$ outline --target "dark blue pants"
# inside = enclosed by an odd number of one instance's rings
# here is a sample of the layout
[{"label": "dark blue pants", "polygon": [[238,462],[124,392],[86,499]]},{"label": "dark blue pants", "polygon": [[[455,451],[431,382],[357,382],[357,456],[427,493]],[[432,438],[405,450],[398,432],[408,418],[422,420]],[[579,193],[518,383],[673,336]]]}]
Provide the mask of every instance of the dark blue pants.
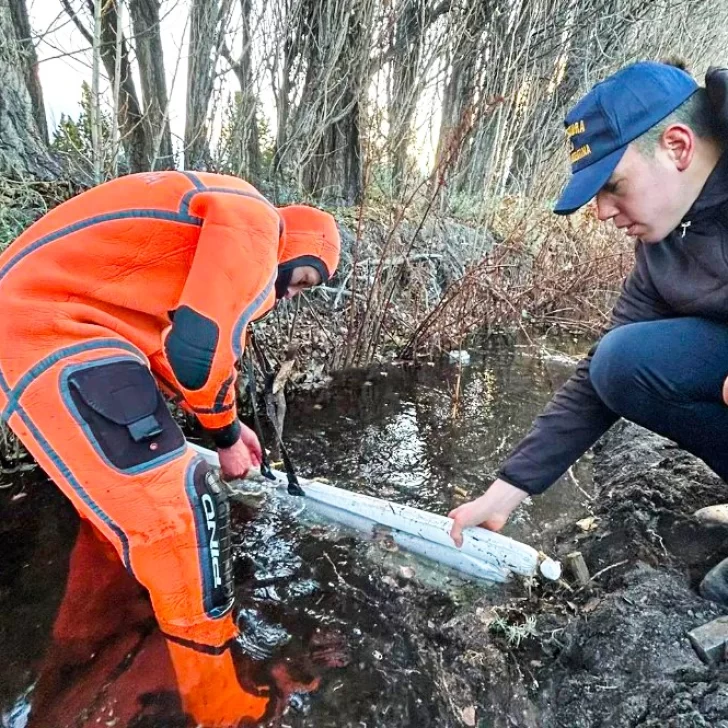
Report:
[{"label": "dark blue pants", "polygon": [[728,483],[728,408],[722,398],[723,383],[728,375],[728,325],[697,318],[680,318],[631,324],[616,329],[607,334],[600,343],[590,366],[590,375],[593,385],[603,402],[617,414],[674,441],[682,448],[699,457]]}]

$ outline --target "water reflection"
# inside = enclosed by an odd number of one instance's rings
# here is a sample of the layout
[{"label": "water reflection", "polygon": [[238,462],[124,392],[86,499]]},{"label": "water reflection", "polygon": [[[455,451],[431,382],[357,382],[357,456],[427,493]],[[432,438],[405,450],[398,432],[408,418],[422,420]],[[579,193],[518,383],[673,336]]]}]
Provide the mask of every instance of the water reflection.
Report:
[{"label": "water reflection", "polygon": [[87,522],[82,521],[71,553],[64,595],[53,626],[51,638],[34,684],[3,716],[3,724],[13,728],[89,728],[104,725],[119,728],[187,728],[199,725],[221,727],[252,726],[278,720],[292,701],[302,705],[307,694],[318,689],[325,670],[346,665],[349,658],[342,638],[336,632],[315,631],[305,639],[273,641],[265,651],[259,647],[268,637],[264,621],[254,608],[241,611],[242,638],[225,654],[210,654],[170,641],[159,631],[145,590],[126,572],[111,546]]},{"label": "water reflection", "polygon": [[[338,375],[330,388],[312,395],[297,398],[289,407],[287,436],[298,464],[307,475],[324,475],[344,487],[443,514],[465,499],[479,495],[495,477],[499,465],[524,434],[569,371],[566,366],[560,376],[535,357],[522,355],[517,349],[499,346],[488,349],[460,374],[459,397],[454,398],[459,376],[458,367],[446,362],[414,368],[387,367]],[[591,483],[588,463],[584,462],[541,497],[527,501],[508,525],[504,533],[539,546],[548,547],[547,533],[558,530],[577,508],[587,505]]]},{"label": "water reflection", "polygon": [[[293,508],[254,497],[233,506],[233,550],[240,633],[235,649],[234,674],[202,660],[181,659],[156,626],[145,595],[87,527],[79,527],[75,512],[56,488],[44,480],[0,491],[0,686],[0,724],[5,728],[97,728],[186,728],[193,724],[185,706],[208,699],[211,710],[241,706],[249,717],[219,718],[217,725],[281,725],[311,728],[355,726],[452,726],[449,698],[442,697],[439,667],[431,663],[432,629],[453,617],[468,594],[424,588],[428,576],[422,565],[376,541],[365,542],[329,527],[302,525]],[[494,349],[463,371],[458,415],[453,418],[453,397],[458,374],[456,366],[393,368],[343,375],[327,390],[291,401],[287,435],[295,461],[306,474],[326,475],[343,486],[443,513],[464,497],[477,494],[492,478],[501,459],[523,434],[553,391],[555,377],[536,360],[520,356],[512,349]],[[582,516],[585,496],[568,478],[522,510],[509,528],[512,535],[548,549],[549,524]],[[503,594],[477,586],[472,591],[497,603]]]}]

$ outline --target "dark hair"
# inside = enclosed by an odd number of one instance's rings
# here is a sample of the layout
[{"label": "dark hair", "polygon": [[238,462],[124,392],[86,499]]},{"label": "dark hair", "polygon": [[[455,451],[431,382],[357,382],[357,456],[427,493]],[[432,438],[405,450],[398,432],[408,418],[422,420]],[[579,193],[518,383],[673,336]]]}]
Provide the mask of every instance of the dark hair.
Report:
[{"label": "dark hair", "polygon": [[688,73],[692,73],[689,69],[687,61],[681,57],[677,56],[671,56],[660,60],[660,63],[671,66],[675,67]]}]

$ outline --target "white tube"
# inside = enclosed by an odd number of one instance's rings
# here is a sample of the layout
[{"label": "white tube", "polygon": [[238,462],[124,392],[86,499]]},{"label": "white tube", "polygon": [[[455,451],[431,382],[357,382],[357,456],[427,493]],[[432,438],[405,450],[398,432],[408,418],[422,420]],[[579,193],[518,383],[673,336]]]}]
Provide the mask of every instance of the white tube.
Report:
[{"label": "white tube", "polygon": [[[463,546],[456,548],[449,534],[453,524],[452,519],[408,506],[338,488],[321,482],[298,478],[306,494],[301,502],[313,512],[327,519],[353,528],[363,533],[370,533],[374,526],[383,526],[390,530],[393,540],[402,548],[443,564],[468,576],[500,582],[506,581],[512,573],[533,577],[538,573],[548,579],[555,580],[561,576],[561,564],[527,545],[505,536],[479,527],[468,528],[463,531]],[[216,453],[193,443],[188,444],[213,466],[219,467],[219,460]],[[277,481],[263,481],[284,489],[288,486],[285,474],[273,471]],[[256,469],[251,475],[261,477]]]}]

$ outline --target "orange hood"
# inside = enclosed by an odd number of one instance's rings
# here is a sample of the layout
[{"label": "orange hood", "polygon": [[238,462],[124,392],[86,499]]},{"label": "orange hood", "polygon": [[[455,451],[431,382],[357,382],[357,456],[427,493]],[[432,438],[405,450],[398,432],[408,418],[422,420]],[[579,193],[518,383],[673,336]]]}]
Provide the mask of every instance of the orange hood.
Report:
[{"label": "orange hood", "polygon": [[281,272],[305,265],[311,265],[321,273],[322,282],[326,282],[336,270],[340,255],[340,238],[335,220],[332,215],[316,208],[303,205],[292,205],[278,209],[283,225],[283,232],[279,246],[278,263]]}]

